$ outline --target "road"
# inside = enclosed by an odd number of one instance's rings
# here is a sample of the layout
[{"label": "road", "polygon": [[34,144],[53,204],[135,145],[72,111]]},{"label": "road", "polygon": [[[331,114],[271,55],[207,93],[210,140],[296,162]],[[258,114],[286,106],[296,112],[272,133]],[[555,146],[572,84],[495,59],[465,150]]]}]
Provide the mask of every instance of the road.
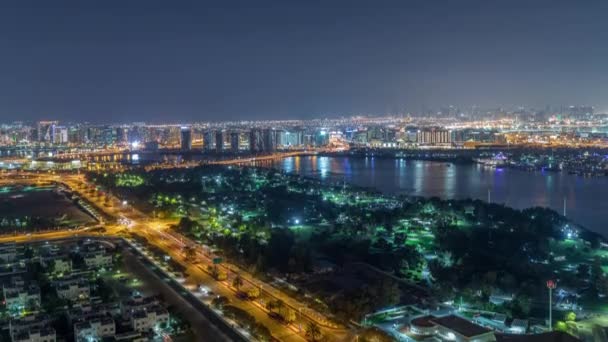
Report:
[{"label": "road", "polygon": [[[248,340],[234,333],[230,334],[232,330],[229,326],[224,324],[224,332],[218,328],[223,322],[210,322],[208,317],[215,316],[200,300],[192,295],[183,295],[181,285],[173,281],[165,281],[166,277],[160,269],[154,264],[146,259],[134,248],[131,247],[123,249],[123,259],[129,272],[145,282],[151,284],[155,284],[154,289],[160,290],[163,297],[167,302],[176,306],[183,317],[189,321],[195,335],[199,340],[208,341],[243,341]],[[226,333],[230,335],[226,337]]]},{"label": "road", "polygon": [[[178,223],[174,220],[153,219],[110,194],[103,194],[96,190],[95,186],[87,183],[83,175],[78,174],[28,173],[21,172],[16,174],[7,172],[0,177],[0,184],[13,181],[48,182],[59,183],[68,188],[112,219],[102,225],[106,228],[105,234],[113,236],[125,236],[131,234],[145,238],[187,269],[188,276],[187,285],[194,287],[198,284],[203,284],[208,287],[215,293],[231,299],[232,304],[247,311],[270,329],[274,337],[282,341],[305,341],[305,327],[311,320],[320,326],[323,334],[328,341],[348,341],[354,339],[354,330],[333,323],[323,315],[310,308],[269,284],[263,282],[235,265],[225,264],[220,265],[228,273],[228,280],[219,283],[207,273],[206,268],[213,261],[203,253],[202,247],[169,228],[173,224]],[[285,325],[269,317],[264,302],[279,299],[285,303],[285,307],[294,310],[297,314],[294,324]],[[34,239],[59,239],[85,233],[86,229],[81,231],[58,231],[41,234],[9,236],[0,237],[0,242],[19,241],[26,241]],[[246,286],[255,286],[262,289],[262,294],[257,301],[244,301],[236,298],[236,290],[231,284],[236,274],[240,275]],[[185,245],[197,246],[196,260],[186,260],[182,250]]]}]

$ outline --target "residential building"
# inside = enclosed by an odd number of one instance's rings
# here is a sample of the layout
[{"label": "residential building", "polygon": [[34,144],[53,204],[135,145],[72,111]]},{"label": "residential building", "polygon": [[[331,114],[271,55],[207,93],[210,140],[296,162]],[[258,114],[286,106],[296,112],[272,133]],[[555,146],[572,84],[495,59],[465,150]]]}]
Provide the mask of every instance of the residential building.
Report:
[{"label": "residential building", "polygon": [[132,314],[131,319],[131,327],[136,331],[143,332],[151,330],[157,325],[164,324],[168,322],[169,318],[169,314],[167,310],[163,308],[159,305],[146,309],[139,310]]},{"label": "residential building", "polygon": [[34,309],[39,307],[41,302],[40,290],[38,286],[34,284],[27,285],[20,278],[16,277],[11,280],[11,284],[7,286],[3,286],[3,294],[6,307],[10,310]]},{"label": "residential building", "polygon": [[92,340],[100,340],[100,339],[114,336],[116,332],[116,326],[114,321],[111,316],[102,316],[81,321],[74,324],[74,340],[77,342],[87,342]]},{"label": "residential building", "polygon": [[159,298],[155,296],[149,296],[145,297],[141,296],[137,296],[135,297],[121,302],[120,312],[121,311],[122,318],[127,319],[136,312],[142,310],[146,310],[158,306],[161,302]]},{"label": "residential building", "polygon": [[66,299],[72,301],[78,301],[87,300],[90,296],[90,288],[89,284],[85,279],[77,278],[72,278],[61,281],[55,282],[55,287],[57,294],[59,298]]},{"label": "residential building", "polygon": [[445,341],[470,342],[490,342],[497,341],[493,331],[479,325],[475,324],[464,318],[454,315],[447,315],[449,316],[437,317],[429,320],[436,325],[437,332],[436,336]]},{"label": "residential building", "polygon": [[54,329],[48,326],[47,328],[25,331],[17,333],[12,336],[12,342],[56,342],[56,333]]},{"label": "residential building", "polygon": [[112,255],[102,250],[91,252],[84,254],[83,258],[86,266],[90,269],[94,269],[107,268],[111,267],[113,262]]},{"label": "residential building", "polygon": [[15,319],[12,319],[9,323],[9,331],[12,341],[27,342],[56,342],[56,334],[54,330],[51,326],[52,321],[47,315],[31,315]]},{"label": "residential building", "polygon": [[40,259],[41,264],[47,269],[49,273],[54,274],[69,274],[72,270],[72,260],[67,256],[57,256],[55,257],[48,257]]},{"label": "residential building", "polygon": [[452,132],[448,130],[437,128],[425,128],[418,131],[416,140],[418,144],[425,145],[443,145],[452,143]]},{"label": "residential building", "polygon": [[9,244],[4,244],[0,245],[0,262],[7,263],[15,261],[17,255],[17,251],[16,244],[12,243],[7,243]]}]

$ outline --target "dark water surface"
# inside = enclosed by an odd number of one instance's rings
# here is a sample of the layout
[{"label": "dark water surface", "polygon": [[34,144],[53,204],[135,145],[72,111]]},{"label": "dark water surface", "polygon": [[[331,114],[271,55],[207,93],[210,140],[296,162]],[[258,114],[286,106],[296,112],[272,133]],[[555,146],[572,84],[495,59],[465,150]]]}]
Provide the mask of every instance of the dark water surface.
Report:
[{"label": "dark water surface", "polygon": [[439,162],[364,157],[323,157],[311,156],[288,158],[274,162],[272,167],[302,175],[347,182],[360,186],[373,188],[386,193],[398,193],[428,197],[436,196],[445,199],[458,199],[473,198],[487,200],[489,189],[491,201],[520,209],[537,206],[549,207],[563,214],[565,197],[567,215],[571,220],[608,237],[608,189],[608,177],[587,178],[565,173],[543,172],[532,172],[510,169],[494,169],[475,164],[455,164]]}]

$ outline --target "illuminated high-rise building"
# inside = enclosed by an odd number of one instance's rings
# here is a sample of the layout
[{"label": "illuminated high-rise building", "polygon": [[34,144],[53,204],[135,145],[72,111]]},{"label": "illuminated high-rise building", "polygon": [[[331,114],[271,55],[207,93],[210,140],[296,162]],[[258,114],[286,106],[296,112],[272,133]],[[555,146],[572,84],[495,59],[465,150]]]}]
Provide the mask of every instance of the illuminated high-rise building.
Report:
[{"label": "illuminated high-rise building", "polygon": [[181,127],[181,150],[186,151],[188,151],[192,149],[192,132],[190,127]]},{"label": "illuminated high-rise building", "polygon": [[418,131],[416,140],[418,144],[428,145],[447,144],[452,143],[452,132],[448,130],[437,128],[426,128]]},{"label": "illuminated high-rise building", "polygon": [[274,129],[268,128],[263,131],[263,151],[266,152],[272,152],[276,150],[277,145],[276,136],[276,132]]},{"label": "illuminated high-rise building", "polygon": [[215,131],[212,130],[208,130],[203,133],[203,149],[205,152],[209,152],[214,150],[215,148],[215,139],[216,139],[215,135]]},{"label": "illuminated high-rise building", "polygon": [[218,130],[216,133],[215,138],[215,148],[216,152],[220,153],[223,152],[224,148],[224,137],[226,133],[226,132],[222,130]]},{"label": "illuminated high-rise building", "polygon": [[128,131],[129,131],[128,127],[124,126],[122,126],[116,128],[116,143],[119,144],[127,144],[128,142]]},{"label": "illuminated high-rise building", "polygon": [[250,152],[254,153],[258,153],[263,151],[263,138],[262,131],[259,129],[252,129],[250,132],[250,137],[249,141],[250,147]]},{"label": "illuminated high-rise building", "polygon": [[38,142],[49,143],[54,143],[55,126],[58,126],[58,121],[39,121],[37,127],[37,134]]},{"label": "illuminated high-rise building", "polygon": [[53,133],[52,135],[53,139],[52,143],[55,144],[64,144],[68,143],[68,131],[67,127],[54,125],[53,128]]},{"label": "illuminated high-rise building", "polygon": [[235,131],[234,131],[230,133],[230,148],[232,152],[238,152],[239,150],[239,139],[240,133]]}]

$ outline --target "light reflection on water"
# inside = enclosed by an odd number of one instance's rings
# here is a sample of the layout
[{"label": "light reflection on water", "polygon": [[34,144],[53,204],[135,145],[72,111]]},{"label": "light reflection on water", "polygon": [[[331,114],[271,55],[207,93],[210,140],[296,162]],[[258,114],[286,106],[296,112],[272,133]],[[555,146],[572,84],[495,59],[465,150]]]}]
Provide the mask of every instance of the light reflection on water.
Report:
[{"label": "light reflection on water", "polygon": [[562,214],[564,197],[567,201],[567,215],[574,221],[608,236],[608,228],[602,224],[608,220],[608,197],[604,193],[608,186],[608,177],[585,178],[564,173],[538,172],[528,172],[510,169],[493,169],[475,164],[451,164],[447,163],[364,157],[312,157],[294,157],[274,162],[273,167],[287,171],[328,180],[345,181],[361,186],[374,188],[387,193],[403,193],[408,195],[430,197],[435,196],[448,199],[474,198],[486,201],[490,190],[492,202],[501,203],[519,209],[536,206],[550,207]]}]

